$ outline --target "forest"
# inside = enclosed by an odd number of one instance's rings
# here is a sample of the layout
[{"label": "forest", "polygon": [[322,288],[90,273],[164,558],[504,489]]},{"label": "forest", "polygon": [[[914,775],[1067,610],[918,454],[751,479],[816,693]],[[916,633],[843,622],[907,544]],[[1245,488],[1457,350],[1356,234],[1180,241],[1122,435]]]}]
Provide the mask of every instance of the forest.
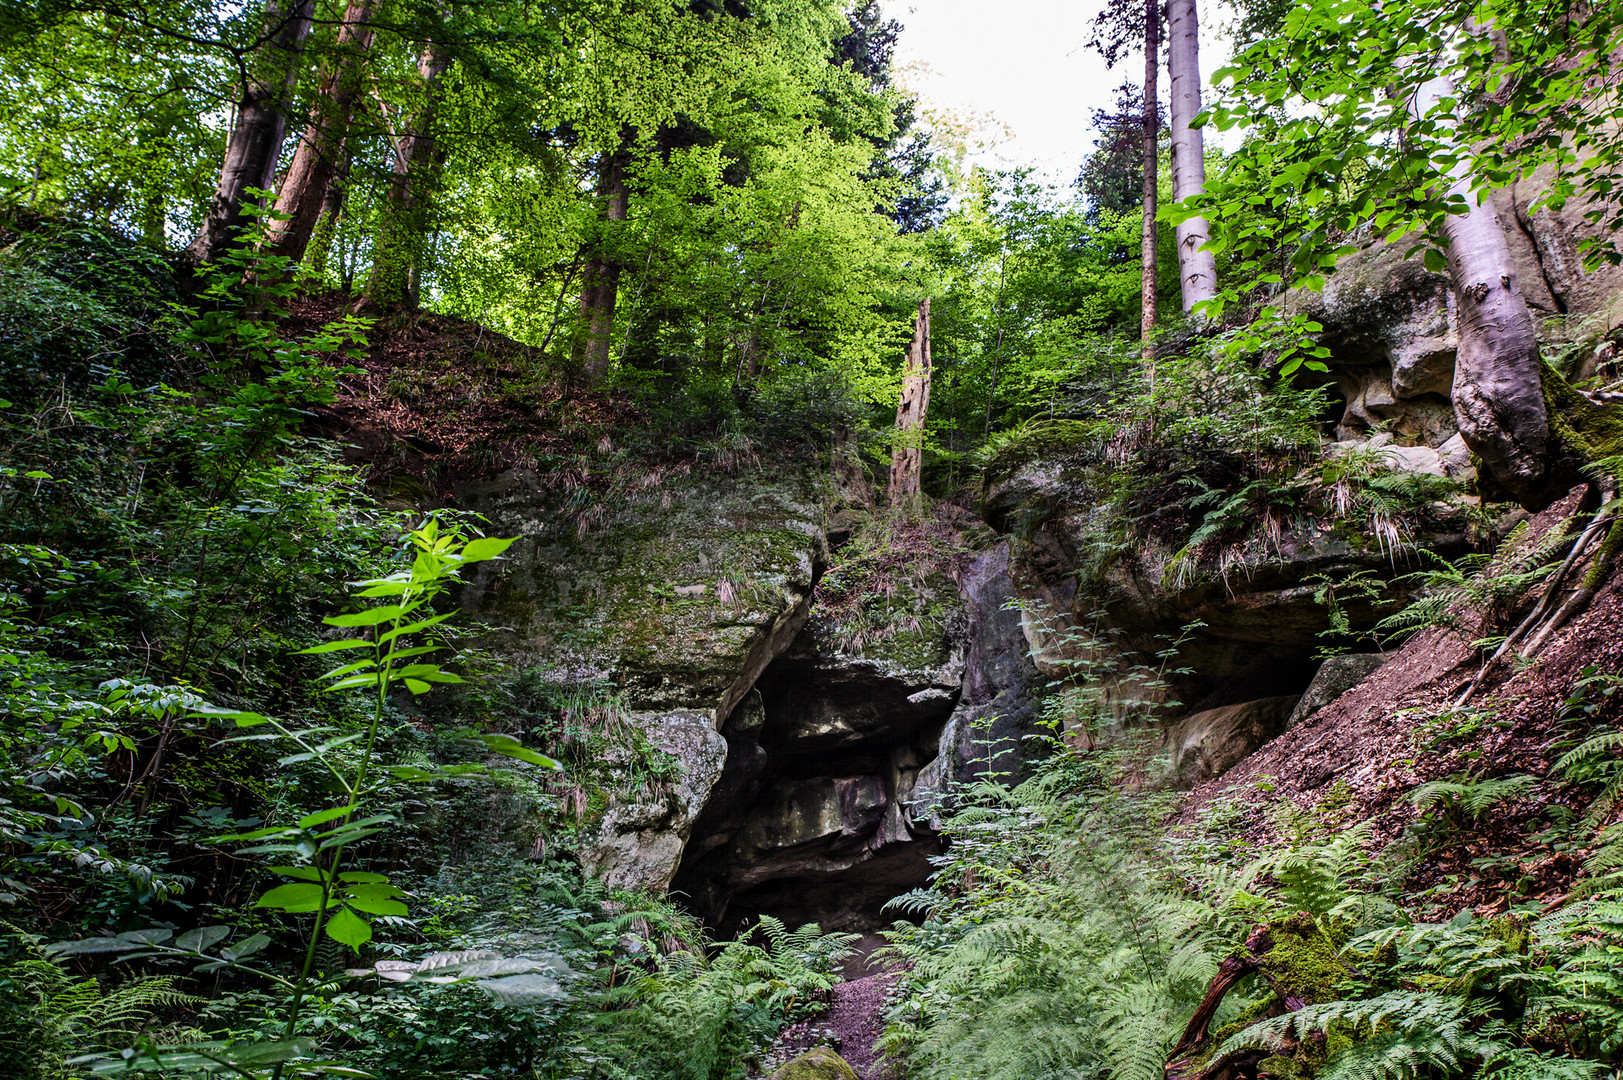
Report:
[{"label": "forest", "polygon": [[614,1080],[1623,1080],[1623,48],[1620,0],[1102,0],[1083,42],[1121,87],[1066,107],[1094,147],[1056,185],[1038,165],[994,165],[986,117],[935,102],[901,58],[911,13],[874,0],[0,0],[0,1080],[139,1077]]}]

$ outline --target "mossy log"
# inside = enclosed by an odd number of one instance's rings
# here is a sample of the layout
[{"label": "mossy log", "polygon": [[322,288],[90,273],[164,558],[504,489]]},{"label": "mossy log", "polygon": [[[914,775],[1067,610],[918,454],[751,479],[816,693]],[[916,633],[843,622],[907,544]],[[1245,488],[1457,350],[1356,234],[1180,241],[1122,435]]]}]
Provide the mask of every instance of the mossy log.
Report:
[{"label": "mossy log", "polygon": [[[1296,1044],[1278,1045],[1268,1050],[1250,1049],[1235,1054],[1215,1055],[1223,1040],[1249,1023],[1338,998],[1335,986],[1353,973],[1339,955],[1348,935],[1339,922],[1322,923],[1305,912],[1258,927],[1247,940],[1243,950],[1223,962],[1165,1065],[1166,1080],[1233,1080],[1254,1075],[1263,1058],[1293,1058],[1300,1048]],[[1273,991],[1257,1013],[1214,1035],[1208,1029],[1226,995],[1248,975],[1258,975]]]}]

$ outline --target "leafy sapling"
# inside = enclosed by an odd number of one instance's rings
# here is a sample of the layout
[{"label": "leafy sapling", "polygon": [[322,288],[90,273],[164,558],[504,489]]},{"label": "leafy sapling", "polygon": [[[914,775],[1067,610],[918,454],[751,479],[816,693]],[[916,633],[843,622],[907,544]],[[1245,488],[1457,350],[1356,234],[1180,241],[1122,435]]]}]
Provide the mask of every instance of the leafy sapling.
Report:
[{"label": "leafy sapling", "polygon": [[[150,930],[59,944],[56,953],[120,952],[136,957],[180,957],[202,962],[201,970],[235,969],[267,978],[285,997],[285,1016],[280,1039],[228,1045],[208,1043],[168,1051],[145,1045],[105,1064],[110,1068],[166,1069],[181,1067],[222,1068],[241,1077],[280,1076],[291,1061],[302,1071],[345,1072],[340,1066],[311,1061],[316,1044],[296,1034],[308,996],[326,981],[316,977],[317,950],[323,936],[357,952],[371,939],[373,918],[405,915],[404,893],[383,874],[347,868],[345,857],[358,843],[396,824],[392,813],[369,813],[390,785],[487,772],[482,764],[424,768],[381,765],[377,759],[379,738],[391,696],[401,689],[418,696],[438,684],[464,681],[427,657],[446,648],[431,632],[455,612],[435,613],[432,606],[467,566],[500,556],[513,540],[488,538],[469,540],[431,518],[408,536],[413,556],[411,566],[386,577],[361,582],[355,599],[374,602],[352,613],[328,617],[326,623],[358,634],[303,650],[304,654],[359,653],[361,657],[322,675],[328,692],[366,691],[371,700],[370,716],[360,730],[342,731],[328,724],[301,728],[255,712],[200,706],[197,716],[231,721],[250,732],[228,740],[292,744],[280,765],[314,762],[329,774],[339,793],[337,804],[291,823],[217,837],[220,843],[247,842],[236,854],[281,856],[285,861],[268,868],[289,880],[264,891],[255,906],[289,914],[313,914],[300,968],[289,977],[247,963],[270,942],[262,933],[220,949],[231,932],[224,926],[201,927],[172,940],[170,930]],[[527,748],[510,735],[469,733],[467,738],[487,751],[549,769],[560,767],[554,760]]]}]

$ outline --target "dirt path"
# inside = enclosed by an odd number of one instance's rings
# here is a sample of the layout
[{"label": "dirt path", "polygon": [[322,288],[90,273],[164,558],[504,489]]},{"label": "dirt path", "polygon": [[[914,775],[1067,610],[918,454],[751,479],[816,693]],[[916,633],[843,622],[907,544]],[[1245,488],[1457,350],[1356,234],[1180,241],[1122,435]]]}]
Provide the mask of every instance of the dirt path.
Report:
[{"label": "dirt path", "polygon": [[854,1069],[861,1080],[884,1080],[884,1072],[875,1065],[879,1053],[875,1044],[883,1028],[883,1007],[887,996],[899,977],[900,971],[890,971],[842,983],[833,988],[830,1007],[827,1012],[811,1020],[796,1024],[784,1031],[774,1049],[773,1060],[784,1061],[819,1044],[830,1044]]}]

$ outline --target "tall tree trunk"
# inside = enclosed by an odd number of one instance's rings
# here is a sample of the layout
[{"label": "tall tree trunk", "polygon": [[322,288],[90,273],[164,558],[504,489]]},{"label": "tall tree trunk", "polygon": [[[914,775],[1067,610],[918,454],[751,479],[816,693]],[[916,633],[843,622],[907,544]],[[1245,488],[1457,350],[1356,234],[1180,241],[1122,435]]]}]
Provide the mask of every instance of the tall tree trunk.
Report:
[{"label": "tall tree trunk", "polygon": [[930,333],[930,297],[925,297],[919,305],[913,338],[908,353],[896,420],[896,444],[891,465],[889,485],[889,503],[892,508],[916,511],[922,507],[922,445],[930,398],[932,365]]},{"label": "tall tree trunk", "polygon": [[266,41],[252,58],[222,165],[216,191],[200,232],[188,249],[200,261],[212,261],[224,253],[248,221],[250,215],[244,213],[250,189],[271,189],[287,128],[287,106],[298,72],[298,63],[311,25],[314,0],[266,0]]},{"label": "tall tree trunk", "polygon": [[1143,162],[1142,187],[1141,294],[1142,302],[1141,333],[1143,358],[1148,367],[1152,399],[1154,392],[1154,334],[1157,312],[1156,226],[1158,182],[1158,91],[1160,14],[1157,0],[1145,0],[1144,48],[1145,52],[1145,72],[1142,122]]},{"label": "tall tree trunk", "polygon": [[395,149],[393,168],[385,198],[370,280],[355,310],[360,311],[416,306],[417,297],[413,282],[421,279],[414,273],[427,232],[427,211],[438,170],[438,148],[434,128],[436,107],[442,78],[453,61],[441,42],[431,40],[425,44],[419,58],[418,70],[423,98],[419,108],[393,140]]},{"label": "tall tree trunk", "polygon": [[320,279],[325,275],[331,247],[343,208],[350,180],[351,158],[347,141],[339,147],[339,161],[338,166],[323,198],[318,218],[305,257],[311,273]]},{"label": "tall tree trunk", "polygon": [[576,358],[589,385],[601,385],[608,376],[621,266],[611,238],[612,223],[626,221],[628,212],[628,190],[625,174],[625,152],[624,148],[603,154],[598,163],[597,194],[602,203],[602,222],[606,223],[595,240],[583,271]]},{"label": "tall tree trunk", "polygon": [[321,217],[328,192],[341,166],[351,118],[363,90],[363,69],[376,32],[371,22],[378,0],[350,0],[336,41],[335,54],[319,86],[318,107],[301,138],[288,173],[280,189],[275,207],[279,217],[268,225],[267,248],[270,254],[301,261]]},{"label": "tall tree trunk", "polygon": [[[1462,196],[1470,208],[1467,213],[1445,215],[1441,228],[1448,245],[1448,266],[1457,300],[1459,340],[1452,392],[1453,407],[1462,438],[1512,496],[1530,508],[1540,508],[1565,492],[1575,478],[1562,463],[1559,442],[1552,437],[1543,390],[1541,356],[1533,320],[1522,293],[1501,221],[1491,199],[1475,202],[1469,159],[1462,156],[1447,178],[1449,196]],[[1410,104],[1415,118],[1424,117],[1441,98],[1456,96],[1452,82],[1446,75],[1420,85]]]},{"label": "tall tree trunk", "polygon": [[[1205,183],[1203,140],[1201,129],[1190,126],[1201,107],[1201,84],[1198,54],[1198,21],[1196,0],[1168,0],[1171,151],[1174,199],[1181,200],[1204,193]],[[1196,304],[1213,298],[1216,290],[1215,254],[1200,249],[1209,237],[1209,225],[1203,217],[1194,217],[1176,226],[1182,306],[1186,314]]]}]

